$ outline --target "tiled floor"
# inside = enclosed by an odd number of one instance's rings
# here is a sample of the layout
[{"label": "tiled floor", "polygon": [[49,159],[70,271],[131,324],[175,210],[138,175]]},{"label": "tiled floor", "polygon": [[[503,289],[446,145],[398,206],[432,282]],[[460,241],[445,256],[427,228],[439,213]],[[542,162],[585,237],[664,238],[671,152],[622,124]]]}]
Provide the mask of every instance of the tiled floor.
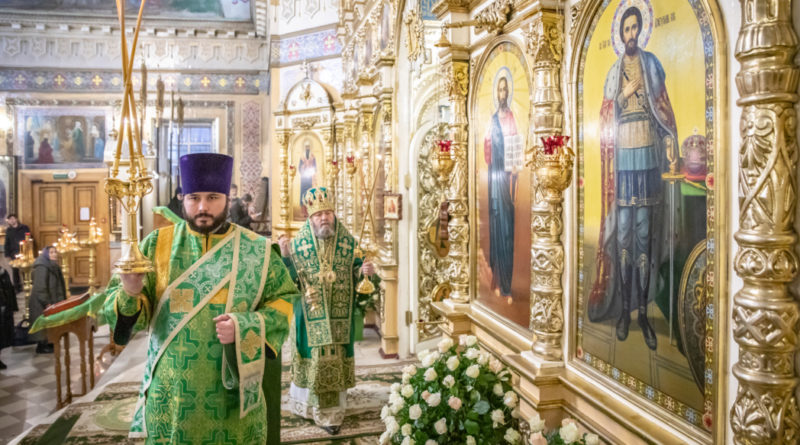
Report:
[{"label": "tiled floor", "polygon": [[[4,348],[0,354],[0,358],[9,368],[0,371],[0,444],[6,443],[35,424],[38,419],[46,417],[56,411],[56,380],[53,354],[35,354],[36,344],[19,347]],[[81,393],[79,353],[78,343],[76,337],[71,337],[70,345],[72,392]],[[96,356],[103,347],[109,343],[108,329],[104,325],[94,336],[94,350]],[[105,359],[103,364],[96,363],[95,368],[96,377],[110,365]],[[20,294],[18,302],[21,310],[14,315],[17,323],[22,316],[23,301]]]}]

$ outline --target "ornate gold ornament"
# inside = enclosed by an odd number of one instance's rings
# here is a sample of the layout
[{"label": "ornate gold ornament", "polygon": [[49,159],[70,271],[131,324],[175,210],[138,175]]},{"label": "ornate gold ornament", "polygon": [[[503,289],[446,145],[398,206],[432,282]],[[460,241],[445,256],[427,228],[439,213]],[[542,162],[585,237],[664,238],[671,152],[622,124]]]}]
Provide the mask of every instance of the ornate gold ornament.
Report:
[{"label": "ornate gold ornament", "polygon": [[447,269],[450,241],[440,238],[440,208],[448,182],[448,175],[442,175],[444,170],[452,171],[454,163],[448,152],[447,160],[450,162],[444,166],[437,161],[441,154],[436,142],[445,137],[447,132],[447,124],[440,124],[427,132],[422,141],[417,158],[418,208],[417,244],[419,248],[418,268],[419,272],[418,295],[418,320],[422,322],[417,324],[419,341],[434,337],[439,334],[438,328],[433,323],[437,317],[431,306],[433,302],[440,300],[448,292],[442,292],[444,285],[449,290]]},{"label": "ornate gold ornament", "polygon": [[492,35],[497,35],[501,33],[504,27],[508,22],[512,13],[514,4],[514,0],[497,0],[478,13],[473,19],[445,24],[445,28],[458,28],[470,26],[474,26],[476,31],[486,30],[486,32]]},{"label": "ornate gold ornament", "polygon": [[[311,116],[305,117],[292,119],[292,127],[298,127],[304,130],[309,130],[320,122],[320,116]],[[307,84],[306,87],[310,87],[310,84]]]},{"label": "ornate gold ornament", "polygon": [[563,192],[571,183],[574,155],[567,145],[552,154],[546,154],[542,148],[535,149],[532,165],[534,180],[534,202],[532,206],[532,279],[531,324],[534,334],[533,353],[546,360],[560,360],[562,355],[561,341],[563,333],[564,317],[562,300],[563,289],[561,280],[564,268],[564,249],[560,238],[563,231],[562,209],[563,203]]},{"label": "ornate gold ornament", "polygon": [[417,7],[408,10],[404,16],[403,22],[406,26],[406,46],[408,53],[408,58],[412,63],[416,61],[422,53],[422,49],[424,45],[424,38],[423,25],[420,13]]},{"label": "ornate gold ornament", "polygon": [[737,103],[742,107],[740,126],[742,142],[739,151],[739,231],[734,235],[739,247],[734,260],[735,270],[745,284],[734,296],[732,327],[734,338],[739,347],[739,360],[732,368],[739,385],[730,415],[735,444],[799,443],[800,439],[800,414],[797,403],[798,374],[795,368],[795,357],[798,347],[798,304],[788,286],[798,273],[797,236],[794,227],[797,198],[797,118],[795,108],[800,70],[794,61],[798,39],[792,25],[792,2],[788,0],[749,0],[742,3],[742,25],[736,45],[736,57],[742,65],[735,81],[741,96]]}]

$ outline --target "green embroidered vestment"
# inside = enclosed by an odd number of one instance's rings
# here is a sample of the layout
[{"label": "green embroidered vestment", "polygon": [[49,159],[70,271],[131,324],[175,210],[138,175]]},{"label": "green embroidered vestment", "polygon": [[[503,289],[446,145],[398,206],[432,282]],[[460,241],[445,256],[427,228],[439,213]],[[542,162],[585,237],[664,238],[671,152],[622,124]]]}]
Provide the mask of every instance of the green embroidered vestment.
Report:
[{"label": "green embroidered vestment", "polygon": [[[266,443],[265,402],[261,386],[267,347],[279,358],[280,349],[287,336],[297,290],[279,255],[266,239],[232,224],[224,234],[204,236],[190,230],[185,222],[180,221],[171,226],[154,231],[142,242],[142,251],[154,264],[156,271],[147,275],[142,295],[130,297],[123,291],[119,278],[113,277],[108,287],[104,314],[117,338],[117,326],[136,317],[134,329],[149,329],[148,355],[142,387],[131,428],[131,437],[147,437],[147,443],[169,442],[173,444]],[[236,325],[236,343],[223,347],[217,338],[213,318],[224,313],[230,314]]]}]

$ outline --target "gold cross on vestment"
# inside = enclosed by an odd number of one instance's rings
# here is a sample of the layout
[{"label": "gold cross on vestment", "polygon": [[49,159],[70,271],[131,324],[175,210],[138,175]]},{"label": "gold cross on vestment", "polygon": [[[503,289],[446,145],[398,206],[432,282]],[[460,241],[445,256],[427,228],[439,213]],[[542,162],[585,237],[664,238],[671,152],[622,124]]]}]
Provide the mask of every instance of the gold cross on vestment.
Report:
[{"label": "gold cross on vestment", "polygon": [[193,307],[194,289],[175,289],[170,297],[170,311],[173,313],[178,313],[189,312]]},{"label": "gold cross on vestment", "polygon": [[262,343],[260,336],[253,330],[250,330],[245,336],[245,338],[240,342],[242,352],[250,361],[254,358],[259,351]]}]

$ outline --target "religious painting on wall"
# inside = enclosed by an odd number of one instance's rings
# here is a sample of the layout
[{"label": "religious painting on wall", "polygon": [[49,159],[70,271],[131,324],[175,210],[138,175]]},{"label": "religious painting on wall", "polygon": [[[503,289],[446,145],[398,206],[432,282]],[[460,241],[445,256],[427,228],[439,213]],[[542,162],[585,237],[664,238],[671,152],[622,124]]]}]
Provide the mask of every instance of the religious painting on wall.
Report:
[{"label": "religious painting on wall", "polygon": [[19,109],[16,116],[18,141],[17,153],[21,155],[24,168],[56,168],[68,165],[74,167],[102,167],[107,135],[107,130],[110,126],[110,110],[99,108],[28,107]]},{"label": "religious painting on wall", "polygon": [[4,221],[8,214],[16,213],[17,191],[17,157],[13,156],[0,156],[0,221]]},{"label": "religious painting on wall", "polygon": [[578,188],[578,314],[576,358],[695,427],[711,430],[713,375],[712,370],[714,301],[720,290],[715,278],[715,257],[720,251],[715,223],[716,202],[714,189],[715,165],[725,164],[714,160],[719,133],[716,79],[720,74],[710,12],[701,0],[596,0],[600,4],[595,16],[589,17],[578,58],[577,108]]},{"label": "religious painting on wall", "polygon": [[304,221],[307,217],[305,206],[302,202],[302,198],[310,188],[324,186],[324,155],[322,145],[319,139],[315,134],[309,132],[301,134],[295,138],[290,153],[289,165],[292,183],[291,204],[293,220],[298,221]]},{"label": "religious painting on wall", "polygon": [[474,171],[476,223],[477,300],[518,327],[529,330],[531,269],[531,233],[530,229],[531,181],[529,170],[524,164],[524,153],[529,129],[531,81],[525,58],[519,46],[511,41],[505,40],[488,49],[480,64],[474,91],[470,127],[474,130],[472,151],[475,162]]},{"label": "religious painting on wall", "polygon": [[[161,0],[159,1],[148,1],[145,5],[145,15],[149,18],[208,19],[240,21],[251,20],[251,2],[247,0]],[[89,13],[116,16],[116,3],[108,0],[4,0],[0,2],[0,8],[63,14],[80,13],[84,14]],[[127,0],[126,5],[127,14],[137,14],[141,2],[137,0]]]}]

